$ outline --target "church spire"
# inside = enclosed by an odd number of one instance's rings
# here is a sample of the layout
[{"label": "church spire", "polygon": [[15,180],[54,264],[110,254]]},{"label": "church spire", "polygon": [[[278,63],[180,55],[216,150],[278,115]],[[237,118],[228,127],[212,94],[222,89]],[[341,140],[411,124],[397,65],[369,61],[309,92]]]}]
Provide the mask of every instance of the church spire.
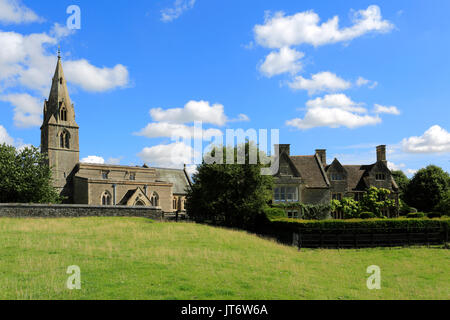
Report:
[{"label": "church spire", "polygon": [[68,91],[67,84],[62,65],[60,48],[58,48],[58,56],[57,63],[53,79],[48,101],[46,101],[44,109],[44,123],[59,123],[64,122],[68,124],[76,126],[74,109]]}]

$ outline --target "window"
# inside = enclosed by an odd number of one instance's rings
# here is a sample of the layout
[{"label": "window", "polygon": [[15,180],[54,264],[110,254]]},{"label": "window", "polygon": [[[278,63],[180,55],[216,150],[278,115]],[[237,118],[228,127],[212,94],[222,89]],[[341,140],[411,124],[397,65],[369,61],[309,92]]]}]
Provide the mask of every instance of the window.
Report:
[{"label": "window", "polygon": [[288,218],[296,219],[300,218],[299,217],[298,211],[289,211],[287,212]]},{"label": "window", "polygon": [[102,179],[107,180],[109,177],[109,172],[107,171],[102,171]]},{"label": "window", "polygon": [[274,191],[274,197],[275,201],[282,202],[298,202],[298,189],[299,188],[295,187],[281,186],[283,187],[276,187]]},{"label": "window", "polygon": [[344,178],[343,174],[339,173],[332,173],[331,176],[331,180],[334,181],[343,181],[344,179]]},{"label": "window", "polygon": [[60,120],[63,121],[67,121],[67,109],[64,107],[63,106],[60,110]]},{"label": "window", "polygon": [[333,193],[332,196],[332,200],[337,200],[341,201],[342,199],[342,194],[340,193]]},{"label": "window", "polygon": [[159,196],[155,191],[150,199],[151,200],[151,204],[156,207],[159,206]]},{"label": "window", "polygon": [[105,191],[102,196],[102,205],[111,205],[111,196],[109,192],[107,191]]},{"label": "window", "polygon": [[358,192],[359,193],[355,193],[354,198],[355,201],[361,201],[363,198],[364,193]]},{"label": "window", "polygon": [[129,180],[134,181],[136,180],[136,174],[134,173],[130,173],[129,178]]},{"label": "window", "polygon": [[376,180],[379,181],[385,181],[386,179],[386,175],[382,173],[378,173],[377,175],[376,173]]},{"label": "window", "polygon": [[173,200],[173,209],[176,210],[178,206],[177,205],[178,202],[176,197],[174,197]]},{"label": "window", "polygon": [[60,133],[60,147],[66,149],[70,149],[70,135],[65,129],[64,131]]}]

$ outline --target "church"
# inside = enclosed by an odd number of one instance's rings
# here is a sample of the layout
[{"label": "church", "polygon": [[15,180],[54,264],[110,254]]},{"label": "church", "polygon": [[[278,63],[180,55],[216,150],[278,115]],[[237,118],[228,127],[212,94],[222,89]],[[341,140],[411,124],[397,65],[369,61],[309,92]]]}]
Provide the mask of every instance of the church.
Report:
[{"label": "church", "polygon": [[64,203],[75,204],[83,204],[97,206],[145,206],[160,207],[164,213],[185,212],[185,200],[187,192],[191,185],[190,178],[185,169],[173,169],[153,168],[146,165],[142,167],[80,163],[79,127],[75,119],[75,108],[70,99],[64,74],[60,54],[58,54],[58,60],[50,92],[49,99],[44,102],[43,121],[41,128],[41,152],[48,154],[48,164],[52,171],[54,186],[64,198]]}]

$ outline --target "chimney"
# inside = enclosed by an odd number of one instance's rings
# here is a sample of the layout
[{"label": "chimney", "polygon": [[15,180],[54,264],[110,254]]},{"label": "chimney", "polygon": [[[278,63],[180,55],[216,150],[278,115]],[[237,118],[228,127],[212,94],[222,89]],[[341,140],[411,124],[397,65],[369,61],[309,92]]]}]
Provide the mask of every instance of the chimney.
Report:
[{"label": "chimney", "polygon": [[278,144],[280,145],[275,145],[275,150],[277,146],[279,147],[279,151],[278,153],[280,156],[283,152],[287,155],[290,156],[290,144]]},{"label": "chimney", "polygon": [[386,155],[386,145],[379,145],[381,146],[377,146],[376,150],[377,156],[377,162],[382,162],[386,164],[387,164]]},{"label": "chimney", "polygon": [[320,159],[323,166],[326,166],[327,158],[326,154],[327,150],[325,149],[318,149],[317,148],[316,153]]}]

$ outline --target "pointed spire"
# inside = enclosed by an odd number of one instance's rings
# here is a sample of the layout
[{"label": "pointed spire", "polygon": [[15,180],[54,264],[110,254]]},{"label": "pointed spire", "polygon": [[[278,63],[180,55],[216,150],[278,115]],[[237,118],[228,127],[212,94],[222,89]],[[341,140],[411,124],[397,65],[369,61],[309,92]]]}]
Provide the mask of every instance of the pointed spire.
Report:
[{"label": "pointed spire", "polygon": [[61,58],[61,48],[59,44],[58,46],[58,60],[62,59]]}]

